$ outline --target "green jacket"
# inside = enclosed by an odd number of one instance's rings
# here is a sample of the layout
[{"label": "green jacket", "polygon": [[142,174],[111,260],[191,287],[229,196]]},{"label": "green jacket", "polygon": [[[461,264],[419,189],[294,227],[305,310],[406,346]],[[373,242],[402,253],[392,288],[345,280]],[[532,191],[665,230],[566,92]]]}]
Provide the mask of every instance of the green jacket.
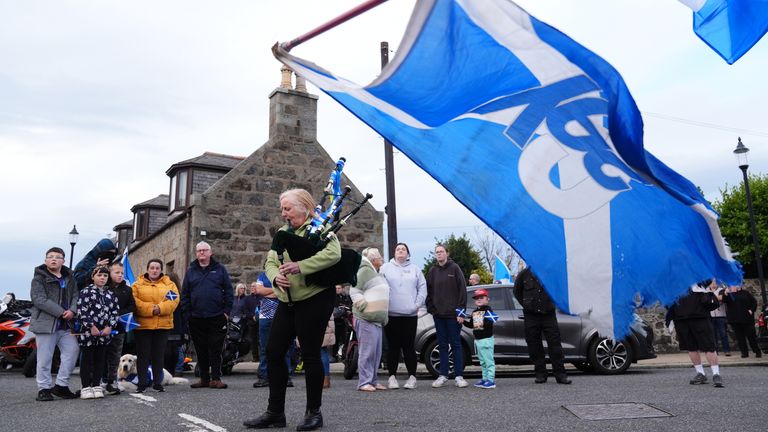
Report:
[{"label": "green jacket", "polygon": [[371,263],[367,258],[363,257],[357,275],[357,285],[351,288],[350,293],[353,303],[353,314],[356,318],[361,319],[377,325],[385,325],[388,321],[389,291],[389,286],[386,280],[376,271]]},{"label": "green jacket", "polygon": [[[306,299],[328,288],[319,286],[306,284],[305,276],[333,266],[341,260],[341,248],[337,238],[333,235],[332,238],[324,248],[310,258],[299,261],[300,274],[288,275],[291,297],[294,302]],[[288,303],[288,297],[275,283],[275,279],[279,272],[280,263],[276,250],[269,250],[265,266],[265,271],[274,288],[274,293],[281,302]],[[294,233],[303,237],[307,231],[312,218],[308,218]],[[287,250],[284,254],[284,262],[292,262]],[[281,227],[280,231],[288,230],[288,225]]]}]

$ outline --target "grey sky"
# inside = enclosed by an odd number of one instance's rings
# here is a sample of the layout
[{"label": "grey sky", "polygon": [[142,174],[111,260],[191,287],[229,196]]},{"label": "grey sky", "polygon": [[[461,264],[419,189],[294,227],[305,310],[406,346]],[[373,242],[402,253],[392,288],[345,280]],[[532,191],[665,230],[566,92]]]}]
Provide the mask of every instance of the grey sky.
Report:
[{"label": "grey sky", "polygon": [[[98,1],[0,1],[0,177],[3,207],[0,218],[0,292],[15,291],[26,298],[33,266],[41,264],[46,247],[59,244],[69,253],[67,234],[75,223],[82,234],[75,252],[76,261],[115,225],[131,218],[130,206],[168,191],[168,179],[163,172],[172,164],[208,151],[247,156],[267,140],[268,95],[279,83],[279,65],[268,50],[274,42],[289,40],[358,4],[362,0],[290,1]],[[710,200],[719,197],[718,188],[741,181],[732,152],[739,134],[751,149],[751,170],[763,173],[768,157],[764,102],[768,83],[763,76],[768,67],[768,42],[763,40],[733,66],[729,66],[691,32],[691,10],[674,0],[630,0],[519,1],[531,14],[561,30],[613,64],[623,76],[644,115],[646,149],[701,187]],[[407,22],[414,0],[392,0],[371,12],[296,48],[293,52],[359,84],[372,81],[380,70],[379,41],[387,40],[394,51]],[[437,237],[472,232],[481,223],[402,155],[395,156],[400,239],[409,243],[416,263],[420,265]],[[376,208],[383,211],[385,199],[382,147],[380,137],[325,95],[320,95],[318,132],[319,140],[333,157],[347,156],[346,172],[362,191],[373,193]],[[739,129],[730,131],[667,119],[672,117]]]}]

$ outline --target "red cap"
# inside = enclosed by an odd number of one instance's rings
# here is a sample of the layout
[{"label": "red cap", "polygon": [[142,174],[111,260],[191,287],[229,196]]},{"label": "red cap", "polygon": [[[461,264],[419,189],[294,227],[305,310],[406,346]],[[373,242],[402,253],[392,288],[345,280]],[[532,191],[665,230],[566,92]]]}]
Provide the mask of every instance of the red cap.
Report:
[{"label": "red cap", "polygon": [[488,297],[488,292],[484,289],[478,289],[476,290],[475,290],[472,297],[475,298],[481,297],[484,296]]}]

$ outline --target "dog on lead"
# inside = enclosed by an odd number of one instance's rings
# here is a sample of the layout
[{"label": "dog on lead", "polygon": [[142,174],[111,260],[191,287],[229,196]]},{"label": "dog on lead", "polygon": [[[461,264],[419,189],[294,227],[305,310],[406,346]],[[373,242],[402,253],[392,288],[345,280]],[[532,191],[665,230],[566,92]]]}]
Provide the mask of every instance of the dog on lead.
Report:
[{"label": "dog on lead", "polygon": [[[120,359],[117,372],[118,384],[118,388],[122,391],[127,391],[132,392],[136,390],[138,385],[138,379],[136,362],[137,356],[130,354],[124,354]],[[189,382],[186,378],[174,377],[172,375],[168,370],[163,369],[162,374],[162,380],[161,384],[164,386],[169,385],[188,383]],[[150,379],[153,375],[150,366]]]}]

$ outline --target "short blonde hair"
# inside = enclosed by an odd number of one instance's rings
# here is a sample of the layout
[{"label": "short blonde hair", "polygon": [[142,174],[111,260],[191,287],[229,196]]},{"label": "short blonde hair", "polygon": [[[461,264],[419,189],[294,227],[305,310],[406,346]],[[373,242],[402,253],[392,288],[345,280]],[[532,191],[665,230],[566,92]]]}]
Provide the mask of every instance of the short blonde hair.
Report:
[{"label": "short blonde hair", "polygon": [[279,197],[279,202],[286,198],[293,204],[303,208],[307,216],[315,216],[314,210],[315,204],[314,200],[309,192],[304,189],[298,188],[285,190]]},{"label": "short blonde hair", "polygon": [[377,248],[370,247],[372,248],[365,248],[362,252],[361,254],[371,262],[376,259],[382,259],[382,255]]}]

